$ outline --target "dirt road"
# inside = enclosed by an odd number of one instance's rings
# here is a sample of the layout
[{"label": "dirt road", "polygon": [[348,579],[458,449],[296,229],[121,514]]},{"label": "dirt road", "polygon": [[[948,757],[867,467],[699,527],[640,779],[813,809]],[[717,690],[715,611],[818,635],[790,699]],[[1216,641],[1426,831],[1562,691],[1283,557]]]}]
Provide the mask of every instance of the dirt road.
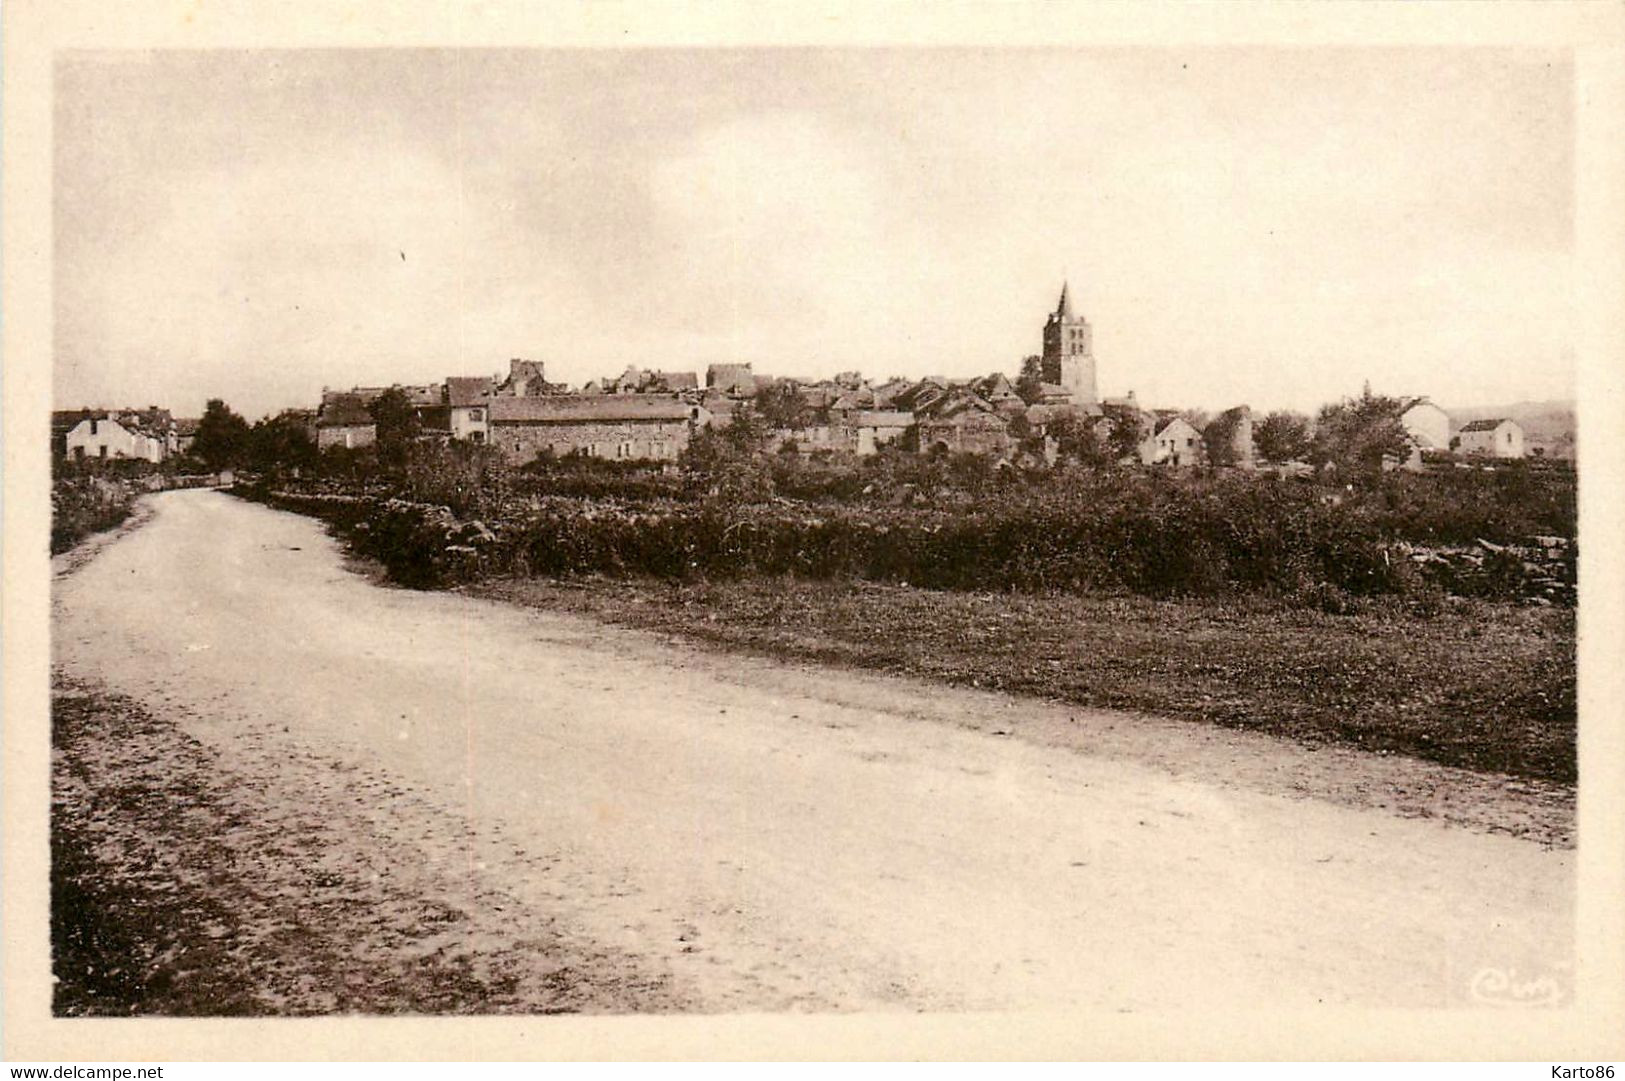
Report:
[{"label": "dirt road", "polygon": [[[97,686],[171,719],[229,770],[266,779],[261,797],[317,819],[332,800],[369,809],[372,833],[328,830],[319,857],[332,867],[375,861],[380,836],[397,856],[467,885],[466,904],[486,907],[459,945],[477,955],[481,936],[538,912],[595,949],[659,978],[670,1002],[698,1010],[1014,1008],[1074,1003],[1125,1008],[1319,1002],[1423,1007],[1494,999],[1537,976],[1562,993],[1572,961],[1573,853],[1513,838],[1312,799],[1178,768],[1183,746],[1212,760],[1199,727],[1101,715],[900,680],[711,654],[634,631],[462,597],[381,588],[350,571],[318,523],[210,491],[157,495],[152,517],[55,584],[54,662],[63,678]],[[989,710],[1039,715],[1157,744],[1146,760],[1060,749],[985,730]],[[1229,752],[1291,772],[1304,760],[1300,750],[1237,735]]]}]

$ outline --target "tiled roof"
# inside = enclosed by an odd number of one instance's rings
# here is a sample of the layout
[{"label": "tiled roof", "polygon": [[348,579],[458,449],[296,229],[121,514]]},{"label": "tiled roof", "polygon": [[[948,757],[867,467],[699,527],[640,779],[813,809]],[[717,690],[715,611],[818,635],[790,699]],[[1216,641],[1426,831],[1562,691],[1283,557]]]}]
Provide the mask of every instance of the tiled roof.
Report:
[{"label": "tiled roof", "polygon": [[697,389],[699,384],[697,373],[690,371],[676,371],[668,372],[662,371],[654,373],[656,379],[672,391],[676,391],[688,389]]},{"label": "tiled roof", "polygon": [[661,395],[618,394],[589,396],[567,395],[519,398],[497,397],[490,401],[490,423],[567,423],[589,421],[631,421],[686,420],[692,418],[694,407],[673,397]]},{"label": "tiled roof", "polygon": [[368,408],[366,399],[360,394],[328,393],[324,397],[316,422],[319,427],[340,427],[363,426],[373,424],[374,420]]},{"label": "tiled roof", "polygon": [[1466,432],[1491,431],[1508,422],[1508,418],[1479,419],[1465,424],[1459,431]]},{"label": "tiled roof", "polygon": [[447,404],[454,407],[475,405],[493,390],[493,380],[489,377],[446,377]]},{"label": "tiled roof", "polygon": [[906,427],[914,422],[913,414],[905,411],[895,411],[873,410],[852,413],[850,424],[857,427]]},{"label": "tiled roof", "polygon": [[442,387],[438,384],[417,386],[404,386],[400,388],[414,406],[437,406],[442,404]]}]

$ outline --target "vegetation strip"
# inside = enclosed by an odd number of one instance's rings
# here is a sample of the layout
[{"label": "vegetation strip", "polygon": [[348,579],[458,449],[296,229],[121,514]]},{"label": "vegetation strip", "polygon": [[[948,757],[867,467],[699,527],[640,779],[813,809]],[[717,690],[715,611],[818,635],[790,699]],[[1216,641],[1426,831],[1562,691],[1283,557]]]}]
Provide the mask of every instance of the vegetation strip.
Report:
[{"label": "vegetation strip", "polygon": [[1334,616],[1265,598],[1224,601],[950,592],[856,582],[815,583],[783,578],[679,585],[647,579],[493,580],[469,588],[478,595],[572,612],[796,661],[836,663],[1116,710],[1154,714],[1383,753],[1399,753],[1450,766],[1568,785],[1575,781],[1574,611],[1453,600],[1440,615],[1419,618],[1396,604],[1350,616]]}]

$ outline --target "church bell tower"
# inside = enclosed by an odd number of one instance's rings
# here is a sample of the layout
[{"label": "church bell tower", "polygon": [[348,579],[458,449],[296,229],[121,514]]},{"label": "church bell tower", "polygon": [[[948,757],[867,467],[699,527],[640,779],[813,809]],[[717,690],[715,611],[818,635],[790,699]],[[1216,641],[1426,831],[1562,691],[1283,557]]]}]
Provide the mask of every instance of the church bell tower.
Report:
[{"label": "church bell tower", "polygon": [[1046,383],[1058,384],[1072,391],[1074,404],[1097,403],[1095,360],[1092,353],[1092,329],[1085,318],[1075,315],[1069,298],[1068,285],[1064,282],[1057,309],[1049,315],[1044,327],[1041,378]]}]

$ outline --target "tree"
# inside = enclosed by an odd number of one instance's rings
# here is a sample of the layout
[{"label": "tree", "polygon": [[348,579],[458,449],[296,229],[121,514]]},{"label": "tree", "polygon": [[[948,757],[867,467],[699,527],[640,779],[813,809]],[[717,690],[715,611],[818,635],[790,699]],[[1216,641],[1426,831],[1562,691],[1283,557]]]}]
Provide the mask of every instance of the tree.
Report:
[{"label": "tree", "polygon": [[1254,443],[1256,452],[1262,460],[1277,465],[1296,460],[1302,460],[1308,455],[1311,443],[1307,418],[1300,414],[1288,411],[1274,411],[1264,418],[1254,427]]},{"label": "tree", "polygon": [[210,399],[200,420],[190,452],[198,458],[211,470],[244,464],[248,456],[250,428],[247,422],[232,410],[220,399]]},{"label": "tree", "polygon": [[1015,392],[1025,404],[1032,405],[1042,400],[1042,361],[1039,355],[1029,355],[1022,361],[1019,375],[1014,387]]},{"label": "tree", "polygon": [[813,411],[801,389],[791,382],[781,382],[766,387],[757,393],[754,400],[756,412],[768,427],[783,429],[798,429],[806,427],[811,423]]},{"label": "tree", "polygon": [[1403,414],[1422,399],[1374,395],[1367,383],[1360,397],[1325,406],[1320,410],[1310,450],[1311,459],[1316,465],[1332,465],[1339,475],[1353,479],[1372,479],[1381,475],[1385,458],[1402,460],[1408,456],[1414,444],[1400,419]]},{"label": "tree", "polygon": [[1115,462],[1138,456],[1140,445],[1147,435],[1145,416],[1136,407],[1108,405],[1103,407],[1106,433],[1103,443],[1110,460]]},{"label": "tree", "polygon": [[1055,440],[1058,460],[1073,461],[1093,467],[1109,464],[1108,454],[1098,431],[1095,421],[1075,413],[1062,413],[1051,420],[1046,427],[1048,435]]},{"label": "tree", "polygon": [[695,431],[679,458],[679,462],[700,492],[728,502],[750,502],[771,496],[773,488],[771,471],[761,454],[769,438],[767,427],[753,409],[741,405],[726,425],[702,427]]},{"label": "tree", "polygon": [[306,419],[297,413],[286,411],[276,416],[264,418],[257,422],[249,432],[248,445],[248,458],[255,468],[267,472],[283,468],[298,469],[313,466],[318,459],[317,447],[311,438]]},{"label": "tree", "polygon": [[1201,429],[1207,464],[1218,467],[1228,467],[1237,465],[1241,456],[1236,444],[1236,434],[1245,415],[1244,409],[1238,407],[1221,413]]},{"label": "tree", "polygon": [[378,396],[368,407],[376,427],[376,446],[380,464],[388,468],[404,468],[407,462],[408,450],[420,432],[420,425],[415,408],[406,392],[398,387],[391,387]]}]

